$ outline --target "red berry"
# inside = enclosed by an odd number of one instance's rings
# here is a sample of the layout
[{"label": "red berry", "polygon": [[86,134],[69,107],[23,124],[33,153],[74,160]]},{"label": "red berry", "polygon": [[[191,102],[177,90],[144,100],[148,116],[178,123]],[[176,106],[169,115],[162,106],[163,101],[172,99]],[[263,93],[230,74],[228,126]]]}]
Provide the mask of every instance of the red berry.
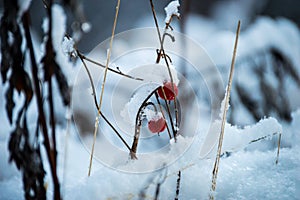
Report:
[{"label": "red berry", "polygon": [[[158,89],[158,95],[163,99],[170,100],[174,100],[175,98],[175,94],[177,97],[178,93],[178,88],[175,83],[173,83],[174,91],[173,93],[172,88],[173,90],[172,85],[172,83],[170,82],[165,82],[163,86],[163,87]],[[164,90],[166,98],[164,98],[164,95],[163,90]]]},{"label": "red berry", "polygon": [[162,117],[161,117],[157,119],[152,119],[148,122],[148,126],[149,130],[153,133],[158,133],[164,131],[166,127],[166,122],[164,118]]}]

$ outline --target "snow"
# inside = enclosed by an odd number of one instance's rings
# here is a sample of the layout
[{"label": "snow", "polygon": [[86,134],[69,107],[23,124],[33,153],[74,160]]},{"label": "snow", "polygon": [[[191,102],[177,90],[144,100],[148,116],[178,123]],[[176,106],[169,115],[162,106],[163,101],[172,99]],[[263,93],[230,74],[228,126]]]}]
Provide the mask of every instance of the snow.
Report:
[{"label": "snow", "polygon": [[[278,49],[286,55],[292,62],[292,63],[297,64],[296,60],[300,60],[300,50],[298,45],[300,41],[299,30],[296,25],[286,19],[280,18],[275,19],[275,20],[268,17],[260,17],[244,31],[242,31],[239,39],[237,59],[237,63],[241,59],[249,56],[249,53],[260,52],[269,48],[274,47]],[[210,35],[209,39],[204,42],[203,44],[209,55],[211,55],[216,65],[222,65],[227,64],[231,62],[231,58],[234,38],[235,36],[235,32],[226,30],[217,30]],[[193,31],[191,36],[194,36]],[[241,25],[243,28],[243,21]],[[266,33],[273,33],[271,34],[264,34]],[[199,38],[199,35],[195,36]]]},{"label": "snow", "polygon": [[[66,199],[87,199],[99,197],[103,199],[111,198],[116,199],[123,199],[128,196],[138,200],[140,192],[147,187],[146,194],[150,197],[154,197],[156,184],[160,181],[161,178],[166,176],[165,180],[161,187],[161,192],[160,196],[169,199],[174,198],[178,170],[181,169],[182,174],[180,196],[185,199],[207,199],[211,180],[211,175],[213,163],[213,159],[200,159],[196,157],[198,147],[198,143],[190,148],[192,150],[187,152],[176,162],[163,169],[149,173],[125,173],[97,164],[94,168],[92,176],[89,179],[86,175],[85,167],[81,167],[83,160],[75,158],[79,157],[88,162],[88,152],[80,151],[81,145],[71,137],[69,150],[71,158],[68,158],[68,163],[73,167],[67,171],[67,183],[69,184],[64,193]],[[282,148],[280,153],[279,164],[275,166],[276,148],[265,151],[256,150],[252,151],[241,150],[234,153],[230,156],[221,159],[219,175],[218,177],[216,198],[237,199],[297,199],[297,186],[300,182],[298,172],[300,168],[299,164],[300,158],[296,155],[299,150],[299,144],[290,148]],[[142,158],[136,161],[125,164],[121,169],[128,170],[143,168],[148,165],[152,166],[158,164],[155,160],[162,160],[162,157],[154,158],[150,160]],[[172,156],[186,139],[178,136],[178,142],[171,145],[172,150],[164,156]],[[240,134],[245,133],[241,129]],[[270,125],[275,121],[271,120]],[[256,126],[264,127],[261,124]],[[233,131],[238,131],[234,127]]]},{"label": "snow", "polygon": [[[230,152],[230,156],[221,158],[216,197],[218,199],[266,199],[297,199],[299,180],[298,172],[300,168],[299,164],[299,159],[296,152],[299,151],[299,133],[297,132],[299,125],[297,121],[299,117],[299,111],[292,113],[293,119],[292,123],[287,125],[273,118],[266,118],[255,124],[250,125],[243,128],[226,123],[225,130],[225,135],[223,147],[223,153]],[[182,157],[171,163],[163,171],[158,170],[150,173],[129,174],[103,168],[96,169],[91,179],[84,178],[85,181],[80,183],[68,192],[67,199],[93,198],[101,195],[101,198],[111,198],[120,199],[127,198],[138,199],[141,191],[147,188],[146,193],[148,197],[154,197],[156,184],[159,182],[159,177],[163,177],[166,172],[167,177],[162,185],[160,197],[168,199],[174,199],[178,168],[182,170],[182,178],[180,196],[184,199],[207,199],[210,187],[212,169],[215,153],[215,148],[209,149],[207,153],[201,158],[201,149],[206,146],[214,147],[219,133],[220,121],[215,121],[214,131],[208,132],[218,134],[215,136],[209,135],[213,145],[206,145],[206,140],[201,133],[194,138],[190,138],[180,137],[179,142],[170,141],[170,148],[165,152],[160,152],[153,157],[147,158],[142,157],[135,161],[119,166],[122,171],[134,170],[149,169],[157,168],[158,160],[164,160],[165,156],[173,156],[173,150],[179,148],[184,140],[191,140],[192,145],[185,151]],[[150,91],[161,83],[162,79],[156,84],[138,87],[127,101],[128,105],[124,107],[125,118],[135,120],[135,115],[137,108]],[[231,61],[232,43],[227,42],[223,45],[217,44],[220,40],[216,37],[217,41],[210,40],[210,44],[206,43],[207,46],[214,44],[218,45],[210,52],[220,65]],[[278,133],[282,133],[282,144],[289,143],[281,148],[279,159],[279,164],[275,165],[278,137]],[[238,52],[243,52],[242,55],[247,55],[252,51],[261,48],[261,46],[244,50],[245,47],[239,47]],[[228,40],[228,36],[233,36],[232,32],[227,31],[219,33],[224,39]],[[147,68],[143,68],[143,73],[134,73],[132,74],[146,76],[149,74]],[[115,185],[115,190],[106,184],[101,184],[100,178],[104,183],[109,178],[111,185]],[[270,136],[256,143],[248,144],[253,140],[265,136]],[[218,50],[224,48],[228,48],[228,55],[224,55],[224,51]],[[79,190],[90,191],[83,194],[75,191]],[[275,39],[262,46],[276,43]],[[251,42],[241,37],[245,44]],[[255,28],[250,28],[248,32],[244,32],[245,35],[252,30],[255,31]],[[258,37],[254,32],[250,38],[254,38]],[[209,31],[217,30],[213,26]],[[265,30],[261,30],[258,34],[261,35]],[[105,194],[99,192],[100,187]],[[295,39],[300,35],[295,34]],[[218,36],[214,32],[213,37]],[[249,84],[256,84],[250,81]],[[274,22],[264,22],[272,24]],[[287,32],[291,33],[291,28]]]},{"label": "snow", "polygon": [[85,34],[86,33],[89,32],[91,30],[92,26],[90,23],[86,22],[84,22],[83,24],[82,22],[81,28]]},{"label": "snow", "polygon": [[130,100],[125,106],[121,113],[120,113],[124,120],[129,121],[132,126],[136,125],[135,124],[136,116],[138,112],[139,108],[142,104],[144,100],[152,91],[158,87],[157,85],[148,85],[143,87],[140,87],[138,90],[133,96]]},{"label": "snow", "polygon": [[23,14],[23,13],[28,10],[30,5],[32,1],[33,0],[18,0],[19,9],[18,14],[21,18]]},{"label": "snow", "polygon": [[70,56],[75,57],[77,56],[77,53],[74,47],[75,43],[75,41],[71,38],[69,38],[65,36],[63,39],[62,44],[61,44],[63,52],[66,56]]},{"label": "snow", "polygon": [[[13,176],[18,173],[16,166],[7,162],[1,162],[0,165],[0,169],[5,169],[5,171],[3,170],[0,171],[0,180],[3,181],[8,180]],[[4,140],[0,142],[0,152],[1,152],[0,156],[0,160],[3,161],[8,161],[9,157],[8,144],[8,140]]]},{"label": "snow", "polygon": [[148,121],[152,120],[156,121],[161,118],[162,118],[162,113],[158,111],[156,112],[150,109],[144,109],[144,114],[145,114]]},{"label": "snow", "polygon": [[165,23],[169,23],[172,16],[175,15],[178,17],[180,16],[180,13],[178,12],[178,8],[180,5],[179,0],[174,0],[176,1],[171,1],[164,9],[166,13]]},{"label": "snow", "polygon": [[12,33],[9,31],[8,34],[8,41],[9,45],[12,45],[14,41],[14,37]]},{"label": "snow", "polygon": [[[133,95],[126,103],[121,111],[121,115],[125,121],[130,123],[133,127],[135,125],[136,115],[140,106],[141,106],[146,97],[148,97],[152,91],[158,87],[163,85],[163,83],[170,80],[169,72],[166,66],[158,64],[151,64],[149,65],[144,65],[136,67],[134,71],[131,72],[132,76],[137,77],[143,77],[143,81],[141,81],[133,85],[130,80],[125,80],[127,81],[120,84],[123,86],[127,86],[129,89],[129,91],[135,91]],[[177,86],[180,81],[177,75],[177,72],[175,66],[171,65],[170,66],[173,81]]]},{"label": "snow", "polygon": [[[76,52],[74,48],[74,40],[71,38],[67,40],[65,37],[66,29],[66,16],[62,7],[58,4],[53,4],[52,9],[52,26],[56,28],[52,28],[52,43],[56,54],[55,58],[65,75],[70,86],[73,84],[76,76],[77,70],[73,65],[75,64],[70,61],[69,56],[64,55],[67,53],[71,53],[71,55],[76,56]],[[66,110],[63,105],[60,95],[55,95],[54,100],[56,103],[56,107],[55,111],[57,116],[58,123],[64,123],[65,118],[64,118]],[[43,41],[44,41],[40,47],[40,56],[36,59],[42,59],[45,49],[45,42],[48,40],[45,36]],[[45,34],[48,32],[48,22],[49,24],[48,18],[44,18],[42,25],[42,28]],[[54,91],[58,91],[58,87],[55,80],[53,83]]]},{"label": "snow", "polygon": [[[73,52],[73,48],[71,47],[74,47],[74,43],[73,39],[69,39],[69,41],[68,42],[65,38],[66,26],[66,16],[63,9],[60,5],[56,4],[53,4],[52,9],[52,21],[53,25],[52,26],[56,28],[52,30],[52,40],[53,46],[57,54],[56,55],[56,60],[58,60],[63,72],[66,72],[71,73],[68,77],[69,82],[72,83],[75,81],[70,78],[75,77],[75,71],[73,67],[72,63],[69,62],[69,58],[63,54],[66,50]],[[47,17],[43,21],[42,28],[45,34],[48,32],[48,24],[49,22]],[[41,48],[43,50],[45,49],[43,44]],[[44,38],[45,42],[47,38]]]},{"label": "snow", "polygon": [[[210,189],[211,177],[221,123],[220,118],[210,123],[210,116],[205,112],[201,114],[201,118],[191,111],[197,110],[195,104],[191,104],[187,114],[189,126],[196,124],[196,134],[189,137],[178,135],[176,143],[165,135],[150,137],[141,142],[137,160],[128,160],[129,152],[118,144],[110,144],[111,131],[100,124],[102,134],[98,134],[91,178],[87,176],[91,140],[92,136],[81,136],[73,123],[68,136],[65,124],[57,125],[58,165],[58,173],[62,186],[63,199],[139,199],[143,193],[150,199],[154,198],[157,183],[161,183],[159,199],[174,199],[178,169],[182,172],[179,199],[207,199]],[[292,118],[291,123],[283,122],[273,117],[265,118],[256,123],[244,127],[234,126],[226,121],[223,147],[217,183],[216,199],[298,199],[300,194],[300,159],[299,155],[300,147],[300,108],[294,103],[295,109],[291,114]],[[140,81],[109,79],[119,84],[120,89],[112,91],[110,95],[118,100],[118,113],[128,125],[134,126],[136,114],[139,107],[152,90],[162,85],[165,80],[169,80],[169,75],[165,66],[161,64],[147,64],[149,60],[154,61],[155,56],[146,51],[128,59],[112,60],[116,63],[110,66],[122,66],[125,72],[145,79]],[[238,57],[244,57],[262,48],[277,47],[298,67],[300,53],[299,45],[300,38],[299,29],[292,23],[285,19],[273,19],[261,17],[251,26],[242,32],[238,49]],[[230,31],[220,30],[206,19],[193,16],[191,26],[186,29],[191,35],[196,34],[197,42],[203,42],[206,49],[216,63],[222,65],[230,64],[234,34]],[[0,134],[0,199],[23,199],[23,185],[21,175],[16,169],[15,165],[7,163],[9,156],[7,144],[11,128],[7,122],[5,112],[0,112],[1,125]],[[54,47],[57,52],[57,60],[67,74],[70,83],[74,82],[74,71],[67,58],[63,53],[73,52],[74,41],[64,38],[66,17],[61,7],[56,4],[53,8],[54,26],[53,39]],[[94,120],[93,110],[86,110],[85,104],[93,105],[86,96],[91,97],[90,85],[81,88],[83,92],[77,96],[78,106]],[[247,82],[247,91],[254,93],[252,89],[257,87],[258,82],[252,82],[247,71],[237,71],[239,76],[234,75],[234,79]],[[48,185],[47,194],[48,199],[53,199],[53,187],[49,167],[45,161],[45,167],[47,174],[45,181]],[[171,67],[174,82],[178,85],[182,83],[181,75],[177,73],[179,65],[173,60],[175,66]],[[179,1],[172,1],[168,6],[167,17],[175,13],[179,15],[178,11]],[[57,112],[59,120],[70,119],[71,111],[58,107]],[[34,127],[37,113],[31,106],[29,116],[30,130]],[[283,134],[282,138],[278,164],[276,166],[277,145],[279,133]],[[238,117],[242,121],[247,120],[249,115],[241,107]],[[116,50],[122,53],[122,49],[130,45],[125,40],[118,43],[123,46]],[[156,115],[154,111],[146,109],[145,114],[150,118]],[[267,80],[273,85],[279,84],[268,74]],[[110,101],[104,101],[106,111],[111,109]],[[1,89],[0,99],[4,99],[5,86]],[[203,99],[196,99],[204,107],[208,107]],[[4,111],[4,101],[0,101],[0,110]],[[252,141],[265,136],[268,138],[253,143]],[[140,65],[133,64],[133,59],[139,60]],[[293,98],[298,102],[297,89]],[[47,19],[43,26],[47,32]],[[254,94],[255,98],[262,98],[260,94]],[[130,136],[125,136],[128,142],[132,141]],[[201,27],[201,35],[195,27]],[[38,52],[38,58],[42,57],[42,52]],[[128,96],[119,99],[124,93]],[[46,157],[43,147],[42,156]],[[125,67],[134,65],[134,69]],[[192,87],[199,86],[191,82]],[[197,52],[189,51],[195,54],[197,59]],[[61,102],[59,98],[54,102]],[[126,91],[127,87],[133,90]],[[120,96],[114,96],[117,92]],[[15,100],[20,101],[21,97]]]}]

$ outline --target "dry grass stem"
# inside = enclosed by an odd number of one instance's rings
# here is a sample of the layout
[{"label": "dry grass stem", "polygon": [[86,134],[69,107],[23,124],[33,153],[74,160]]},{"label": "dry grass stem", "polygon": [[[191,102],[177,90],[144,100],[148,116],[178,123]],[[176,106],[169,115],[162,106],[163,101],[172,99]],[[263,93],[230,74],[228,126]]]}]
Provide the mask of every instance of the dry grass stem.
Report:
[{"label": "dry grass stem", "polygon": [[120,0],[118,0],[116,8],[116,11],[113,25],[112,32],[111,36],[110,43],[107,56],[105,68],[102,85],[101,90],[100,98],[99,103],[98,115],[96,118],[95,122],[94,135],[92,147],[89,167],[88,176],[90,176],[91,172],[94,149],[96,138],[97,133],[99,124],[99,118],[101,115],[101,109],[103,97],[105,86],[106,79],[108,70],[108,65],[109,65],[112,48],[113,41],[115,33],[115,30],[117,22],[120,5]]},{"label": "dry grass stem", "polygon": [[225,102],[222,119],[221,129],[219,139],[218,148],[213,170],[212,175],[212,179],[211,192],[209,196],[209,199],[213,200],[214,198],[214,194],[216,187],[216,182],[218,173],[220,158],[221,153],[222,145],[224,134],[225,125],[226,121],[226,116],[228,108],[230,98],[230,94],[233,77],[234,71],[234,67],[237,49],[238,41],[240,30],[240,21],[238,21],[238,24],[236,34],[235,42],[234,47],[233,54],[230,71],[228,83],[227,88],[225,95]]},{"label": "dry grass stem", "polygon": [[277,152],[277,156],[275,164],[276,162],[276,166],[277,165],[279,161],[280,145],[281,145],[281,133],[279,133],[278,143]]}]

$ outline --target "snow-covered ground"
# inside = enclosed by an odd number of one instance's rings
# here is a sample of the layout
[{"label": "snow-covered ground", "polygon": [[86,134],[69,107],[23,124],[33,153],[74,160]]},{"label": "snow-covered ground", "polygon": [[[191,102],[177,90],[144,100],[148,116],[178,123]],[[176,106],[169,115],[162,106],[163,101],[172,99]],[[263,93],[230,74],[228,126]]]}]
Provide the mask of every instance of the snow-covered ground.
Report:
[{"label": "snow-covered ground", "polygon": [[[129,160],[129,155],[118,139],[110,134],[111,130],[103,125],[103,135],[97,136],[96,151],[91,177],[87,177],[92,136],[79,133],[80,123],[72,124],[68,132],[65,120],[65,110],[59,107],[57,113],[60,124],[57,128],[58,156],[58,171],[63,199],[154,199],[156,188],[160,183],[160,190],[159,199],[174,199],[176,192],[177,172],[181,171],[179,199],[207,199],[210,191],[212,173],[216,152],[216,145],[221,121],[211,121],[211,114],[208,108],[207,98],[200,95],[193,77],[187,80],[196,97],[189,106],[192,107],[185,116],[187,120],[185,124],[190,125],[186,130],[194,130],[193,134],[182,134],[176,143],[166,140],[166,131],[159,136],[149,136],[148,145],[144,142],[140,150],[144,152],[138,160]],[[295,93],[293,102],[292,121],[288,123],[271,117],[263,119],[244,128],[226,123],[223,150],[224,154],[221,159],[215,195],[216,199],[299,199],[300,195],[300,123],[300,116],[299,97]],[[299,44],[300,36],[299,29],[291,22],[285,19],[273,19],[261,17],[251,26],[241,33],[237,62],[242,57],[246,57],[261,49],[265,49],[271,46],[279,48],[291,61],[297,68],[299,74],[300,48]],[[191,16],[187,22],[187,35],[197,43],[201,44],[213,62],[218,66],[229,65],[231,59],[234,36],[233,32],[221,30],[209,20],[198,16]],[[10,130],[4,109],[4,95],[5,87],[1,87],[0,118],[1,123],[0,136],[0,199],[24,199],[22,178],[14,164],[8,164],[9,153],[7,148]],[[82,75],[81,66],[73,68],[64,55],[59,42],[53,45],[59,52],[57,57],[69,77],[69,81],[75,87],[73,113],[83,113],[84,123],[93,124],[89,128],[93,129],[96,112],[92,100],[90,86],[82,84],[86,79],[75,78],[75,73]],[[146,46],[144,50],[138,51],[126,52],[129,48],[138,49],[134,44],[128,43],[129,40],[116,40],[116,54],[121,56],[114,59],[116,65],[124,67],[119,69],[126,73],[131,72],[145,79],[143,84],[157,81],[161,76],[152,81],[150,74],[141,74],[141,66],[154,63],[156,54]],[[104,112],[109,112],[111,108],[115,109],[107,116],[122,120],[121,112],[126,108],[125,103],[120,104],[122,94],[114,92],[118,91],[114,85],[118,83],[120,87],[129,83],[117,76],[108,79],[106,90],[107,97],[104,101]],[[60,6],[54,6],[54,16],[58,24],[53,27],[59,27],[54,37],[61,41],[64,34],[65,16]],[[47,195],[48,199],[52,199],[53,189],[49,167],[45,160]],[[130,107],[130,101],[135,94],[141,92],[141,87],[132,84],[133,91],[126,96]],[[242,108],[238,113],[239,121],[248,120],[249,114]],[[277,155],[278,134],[282,134],[280,151],[278,164],[275,163]],[[31,106],[32,125],[28,128],[34,129],[35,123],[34,106]],[[173,64],[177,70],[180,65],[180,59],[176,59],[176,54],[169,54],[174,56]],[[219,68],[225,85],[228,70]],[[136,44],[151,38],[143,35],[135,39]],[[191,60],[200,56],[190,48]],[[290,85],[294,89],[290,91],[289,96],[294,91],[299,91],[299,86]],[[148,20],[152,26],[154,21],[150,18],[142,22],[145,27]],[[107,54],[103,53],[97,60],[103,61]],[[131,141],[133,135],[125,135],[126,140]],[[179,85],[179,96],[184,94],[183,89]],[[266,139],[251,143],[254,140],[265,136]],[[157,143],[160,151],[153,148]],[[239,77],[240,82],[248,76]],[[179,69],[179,80],[183,77]],[[113,120],[121,128],[127,129]],[[128,61],[136,64],[131,67]],[[95,75],[95,80],[99,81],[99,77]],[[47,157],[43,149],[43,158]],[[91,57],[98,55],[92,52]],[[118,149],[112,153],[110,149]],[[39,59],[43,52],[38,55]]]},{"label": "snow-covered ground", "polygon": [[[160,191],[160,195],[161,199],[171,199],[175,197],[177,174],[179,169],[181,172],[180,199],[207,199],[210,187],[212,170],[214,161],[214,156],[200,159],[200,150],[199,145],[203,141],[203,137],[197,138],[187,152],[177,160],[165,168],[151,173],[135,173],[121,172],[115,169],[107,167],[96,161],[94,163],[91,177],[87,177],[89,158],[89,154],[73,129],[68,137],[67,157],[64,156],[66,132],[65,128],[58,128],[59,166],[59,170],[60,180],[63,180],[62,185],[62,191],[65,199],[138,199],[144,192],[146,195],[146,199],[152,199],[155,195],[156,185],[163,180]],[[254,144],[255,148],[248,146],[248,150],[241,148],[237,149],[227,157],[221,157],[220,170],[218,176],[216,198],[219,199],[298,199],[300,179],[299,173],[300,169],[299,165],[300,161],[298,154],[300,149],[299,127],[300,111],[293,114],[294,119],[291,125],[284,126],[282,138],[283,142],[288,142],[290,145],[280,149],[279,161],[277,165],[275,163],[277,151],[276,147],[277,137]],[[1,170],[0,195],[1,199],[23,199],[22,182],[21,177],[14,165],[10,165],[5,162],[1,162]],[[270,120],[269,125],[264,126],[263,122],[253,127],[251,132],[241,130],[236,127],[231,127],[228,123],[225,130],[225,138],[230,135],[232,141],[244,141],[241,138],[244,133],[247,136],[259,132],[259,129],[263,129],[264,133],[270,133],[269,130],[278,125],[276,121]],[[5,161],[8,159],[7,140],[1,140],[1,160]],[[126,163],[127,167],[133,167],[136,165],[148,165],[158,160],[138,160],[131,163]],[[51,199],[52,194],[51,179],[47,174],[46,182],[48,185],[48,198]],[[293,134],[293,142],[286,140],[285,135]],[[182,141],[179,138],[178,144],[173,144],[173,148],[178,148]],[[226,150],[226,143],[224,143],[224,150]],[[269,145],[269,149],[264,147]]]}]

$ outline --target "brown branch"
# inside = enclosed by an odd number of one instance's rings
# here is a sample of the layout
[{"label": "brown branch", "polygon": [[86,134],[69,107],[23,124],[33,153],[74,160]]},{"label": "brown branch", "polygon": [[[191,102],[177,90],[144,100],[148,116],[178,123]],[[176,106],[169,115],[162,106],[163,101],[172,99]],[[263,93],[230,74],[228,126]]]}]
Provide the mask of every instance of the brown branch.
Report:
[{"label": "brown branch", "polygon": [[46,119],[43,107],[43,98],[41,95],[39,82],[38,75],[38,69],[35,57],[34,50],[31,37],[29,25],[29,13],[30,12],[26,11],[23,16],[22,21],[25,33],[25,36],[30,55],[31,63],[31,68],[36,96],[39,115],[39,125],[41,125],[44,139],[44,143],[49,163],[53,181],[54,187],[54,199],[57,200],[61,199],[59,182],[58,180],[56,168],[54,160],[54,153],[51,148],[49,139],[48,134]]},{"label": "brown branch", "polygon": [[[163,111],[162,106],[158,97],[157,93],[156,91],[155,95],[157,102],[159,105],[159,107],[164,119],[166,119],[165,115]],[[172,139],[172,138],[170,131],[169,126],[170,125],[166,124],[168,134],[170,139]]]},{"label": "brown branch", "polygon": [[57,166],[57,158],[56,141],[56,132],[55,127],[56,129],[55,115],[54,110],[53,97],[52,82],[52,78],[50,78],[48,84],[49,82],[48,90],[49,94],[48,98],[49,102],[50,118],[50,122],[51,128],[52,134],[51,132],[52,138],[53,148],[52,148],[54,156],[54,165]]},{"label": "brown branch", "polygon": [[130,155],[131,153],[131,159],[137,159],[136,152],[137,152],[137,148],[140,134],[141,118],[140,118],[142,110],[147,106],[147,102],[151,97],[152,95],[156,93],[157,90],[161,88],[161,85],[154,90],[145,98],[143,102],[139,108],[136,116],[135,127],[135,133],[133,143],[132,145]]},{"label": "brown branch", "polygon": [[[171,127],[173,132],[173,136],[176,143],[176,139],[177,129],[175,129],[174,124],[172,118],[171,112],[169,104],[166,99],[167,99],[165,92],[163,88],[164,87],[161,87],[164,98],[165,104],[167,108],[167,112],[169,116]],[[175,102],[176,98],[174,100],[174,105],[175,107]],[[176,96],[175,92],[174,93],[174,96]],[[173,89],[173,91],[174,91],[176,90]],[[172,85],[173,87],[173,84]]]},{"label": "brown branch", "polygon": [[[87,72],[91,87],[92,87],[93,94],[95,107],[99,110],[99,107],[97,103],[97,99],[96,92],[93,80],[90,72],[84,60],[84,59],[81,54],[78,53],[79,57],[85,68],[86,72]],[[111,128],[117,135],[128,149],[130,151],[131,151],[130,147],[121,135],[116,129],[104,115],[101,110],[100,114],[101,116],[104,120]]]},{"label": "brown branch", "polygon": [[[165,36],[170,36],[173,42],[174,41],[176,40],[169,34],[167,33],[166,32],[169,27],[172,29],[171,25],[170,27],[171,20],[172,22],[173,14],[170,18],[164,29],[163,38],[161,35],[158,24],[155,10],[154,5],[152,0],[150,0],[150,3],[153,16],[155,23],[155,24],[159,38],[160,45],[160,49],[159,49],[156,61],[156,63],[158,63],[160,62],[160,58],[163,57],[165,61],[168,71],[172,86],[172,91],[176,91],[174,89],[174,83],[170,67],[168,60],[169,56],[165,53],[164,46],[163,48],[164,40]],[[175,123],[176,127],[178,127],[178,115],[177,102],[176,104],[177,98],[175,93],[174,105],[175,109]],[[175,130],[173,123],[171,123],[173,131],[174,131],[174,139],[176,143],[177,128]],[[172,119],[171,121],[173,121]]]}]

